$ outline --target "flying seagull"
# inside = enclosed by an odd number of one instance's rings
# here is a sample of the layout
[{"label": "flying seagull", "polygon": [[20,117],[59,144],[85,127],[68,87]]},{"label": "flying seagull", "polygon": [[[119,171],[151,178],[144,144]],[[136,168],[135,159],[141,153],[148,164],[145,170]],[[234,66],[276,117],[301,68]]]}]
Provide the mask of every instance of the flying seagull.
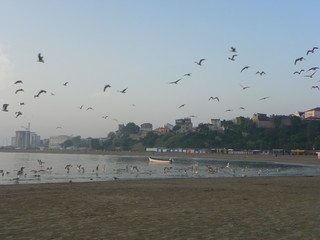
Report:
[{"label": "flying seagull", "polygon": [[21,80],[17,80],[14,84],[22,84],[23,82]]},{"label": "flying seagull", "polygon": [[244,90],[248,88],[250,88],[250,86],[244,86],[240,84],[240,85],[242,88],[242,90]]},{"label": "flying seagull", "polygon": [[82,109],[84,105],[82,105],[78,108]]},{"label": "flying seagull", "polygon": [[230,50],[228,51],[233,52],[237,52],[235,47],[230,47]]},{"label": "flying seagull", "polygon": [[37,95],[34,95],[34,98],[41,96],[39,95],[43,93],[48,93],[44,90],[40,90]]},{"label": "flying seagull", "polygon": [[315,50],[319,48],[317,47],[313,47],[312,49],[307,51],[306,55],[308,55],[310,53],[314,53]]},{"label": "flying seagull", "polygon": [[183,76],[191,76],[192,73],[186,73],[188,74],[184,74]]},{"label": "flying seagull", "polygon": [[306,70],[302,69],[300,71],[296,71],[292,74],[300,74],[304,71]]},{"label": "flying seagull", "polygon": [[295,66],[297,62],[300,61],[304,60],[306,58],[301,57],[296,59],[295,60],[294,64]]},{"label": "flying seagull", "polygon": [[250,68],[250,66],[246,66],[242,68],[241,72],[249,68]]},{"label": "flying seagull", "polygon": [[245,108],[243,107],[241,107],[238,109],[245,110]]},{"label": "flying seagull", "polygon": [[310,75],[306,75],[303,77],[307,77],[312,78],[313,76],[316,72],[315,72]]},{"label": "flying seagull", "polygon": [[231,56],[233,57],[228,57],[229,60],[234,61],[236,60],[234,59],[237,55],[238,54],[234,54],[234,55]]},{"label": "flying seagull", "polygon": [[93,110],[93,108],[91,107],[89,107],[85,110],[88,111],[89,110]]},{"label": "flying seagull", "polygon": [[102,118],[107,119],[108,118],[107,114],[106,116],[102,116]]},{"label": "flying seagull", "polygon": [[22,115],[22,112],[19,111],[14,114],[16,114],[16,118]]},{"label": "flying seagull", "polygon": [[169,82],[169,84],[178,84],[178,82],[182,80],[181,78],[177,80],[172,82]]},{"label": "flying seagull", "polygon": [[2,111],[7,112],[8,112],[8,108],[9,104],[3,104],[3,106]]},{"label": "flying seagull", "polygon": [[320,86],[312,86],[311,89],[316,88],[319,90],[320,90],[319,87]]},{"label": "flying seagull", "polygon": [[105,84],[103,91],[105,92],[107,88],[111,88],[111,87],[108,83],[106,86]]},{"label": "flying seagull", "polygon": [[220,101],[218,97],[210,97],[208,100],[208,101],[213,100],[215,100]]},{"label": "flying seagull", "polygon": [[224,112],[228,112],[233,110],[232,109],[228,109]]},{"label": "flying seagull", "polygon": [[126,88],[121,91],[118,92],[122,93],[126,93],[126,90],[129,88]]},{"label": "flying seagull", "polygon": [[24,92],[24,90],[23,89],[19,89],[15,91],[15,95],[16,94],[19,92]]},{"label": "flying seagull", "polygon": [[64,86],[67,86],[68,84],[68,82],[63,83]]},{"label": "flying seagull", "polygon": [[196,64],[200,66],[201,66],[203,61],[205,61],[205,59],[200,59],[200,61],[199,62],[195,61]]},{"label": "flying seagull", "polygon": [[183,104],[178,107],[179,108],[181,108],[185,106],[185,104]]},{"label": "flying seagull", "polygon": [[309,69],[308,68],[307,72],[311,71],[315,71],[319,69],[319,67],[313,67]]},{"label": "flying seagull", "polygon": [[264,100],[269,98],[271,97],[264,97],[262,98],[258,99],[260,100]]},{"label": "flying seagull", "polygon": [[44,63],[43,56],[42,57],[40,52],[38,55],[38,59],[37,62],[41,62]]},{"label": "flying seagull", "polygon": [[264,71],[260,72],[261,71],[257,71],[256,74],[259,74],[261,76],[264,74],[266,74]]}]

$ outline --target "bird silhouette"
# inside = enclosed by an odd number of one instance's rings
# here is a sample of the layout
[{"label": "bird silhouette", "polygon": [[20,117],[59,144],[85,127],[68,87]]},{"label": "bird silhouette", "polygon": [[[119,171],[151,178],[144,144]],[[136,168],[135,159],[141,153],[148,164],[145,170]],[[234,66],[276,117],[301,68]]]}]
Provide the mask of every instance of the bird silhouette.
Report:
[{"label": "bird silhouette", "polygon": [[169,82],[169,84],[178,84],[178,82],[182,80],[181,78],[175,81]]},{"label": "bird silhouette", "polygon": [[300,74],[304,71],[306,70],[302,69],[300,71],[296,71],[292,74]]},{"label": "bird silhouette", "polygon": [[23,82],[21,80],[17,80],[14,84],[22,84]]},{"label": "bird silhouette", "polygon": [[3,104],[2,111],[7,112],[8,112],[8,108],[9,104]]},{"label": "bird silhouette", "polygon": [[48,93],[44,90],[40,90],[37,95],[34,95],[34,99],[35,98],[40,96],[40,94],[45,93],[45,94]]},{"label": "bird silhouette", "polygon": [[89,110],[93,110],[93,108],[91,107],[89,107],[85,110],[88,111]]},{"label": "bird silhouette", "polygon": [[307,51],[306,55],[308,55],[310,53],[314,53],[315,50],[319,48],[317,47],[313,47],[312,49]]},{"label": "bird silhouette", "polygon": [[235,47],[230,47],[230,50],[228,51],[233,52],[237,52]]},{"label": "bird silhouette", "polygon": [[21,101],[20,106],[25,105],[25,104],[26,103],[22,102]]},{"label": "bird silhouette", "polygon": [[191,76],[192,73],[186,73],[188,74],[184,74],[183,76]]},{"label": "bird silhouette", "polygon": [[195,61],[196,64],[200,66],[202,66],[202,62],[206,60],[204,59],[200,59],[199,62]]},{"label": "bird silhouette", "polygon": [[126,88],[121,91],[118,92],[122,93],[126,93],[126,90],[129,88]]},{"label": "bird silhouette", "polygon": [[238,55],[235,54],[233,55],[231,56],[233,57],[228,57],[229,60],[234,61],[236,60],[234,58]]},{"label": "bird silhouette", "polygon": [[265,71],[259,72],[261,71],[257,71],[256,74],[259,74],[261,76],[267,73],[263,72]]},{"label": "bird silhouette", "polygon": [[264,97],[262,98],[258,99],[260,100],[264,100],[269,98],[271,97]]},{"label": "bird silhouette", "polygon": [[220,101],[218,97],[210,97],[208,100],[208,101],[213,100],[215,100]]},{"label": "bird silhouette", "polygon": [[181,108],[185,106],[185,104],[183,104],[178,107],[179,108]]},{"label": "bird silhouette", "polygon": [[240,84],[240,85],[242,88],[242,90],[244,90],[248,88],[250,88],[250,86],[244,86]]},{"label": "bird silhouette", "polygon": [[82,105],[78,108],[82,109],[84,105]]},{"label": "bird silhouette", "polygon": [[242,68],[241,72],[249,68],[250,68],[250,66],[246,66]]},{"label": "bird silhouette", "polygon": [[106,86],[105,84],[103,91],[105,92],[107,88],[111,88],[111,87],[108,83]]},{"label": "bird silhouette", "polygon": [[19,92],[24,92],[24,90],[23,89],[19,89],[15,91],[15,95],[16,94]]},{"label": "bird silhouette", "polygon": [[68,84],[68,82],[63,83],[64,86],[67,86]]},{"label": "bird silhouette", "polygon": [[310,75],[306,75],[303,77],[313,78],[313,77],[316,72],[314,72]]},{"label": "bird silhouette", "polygon": [[38,55],[38,59],[37,62],[41,62],[44,63],[43,56],[42,57],[40,52]]},{"label": "bird silhouette", "polygon": [[319,69],[319,67],[313,67],[309,69],[308,68],[307,72],[311,71],[315,71]]},{"label": "bird silhouette", "polygon": [[228,112],[233,111],[232,109],[228,109],[224,112]]},{"label": "bird silhouette", "polygon": [[300,61],[304,60],[306,58],[301,57],[296,59],[295,60],[294,64],[295,66],[297,62]]},{"label": "bird silhouette", "polygon": [[312,86],[311,89],[318,88],[316,89],[320,90],[319,87],[320,86]]},{"label": "bird silhouette", "polygon": [[246,109],[243,107],[239,107],[239,109],[244,110]]},{"label": "bird silhouette", "polygon": [[15,112],[16,116],[16,118],[22,115],[22,112],[18,111],[19,112]]},{"label": "bird silhouette", "polygon": [[107,119],[109,117],[107,116],[102,116],[102,118]]}]

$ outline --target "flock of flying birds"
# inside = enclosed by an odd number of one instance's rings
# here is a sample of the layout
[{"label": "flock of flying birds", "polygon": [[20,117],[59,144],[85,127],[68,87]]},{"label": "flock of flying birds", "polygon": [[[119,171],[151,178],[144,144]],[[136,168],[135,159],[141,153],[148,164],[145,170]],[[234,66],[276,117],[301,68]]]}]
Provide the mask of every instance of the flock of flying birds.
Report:
[{"label": "flock of flying birds", "polygon": [[[298,70],[293,73],[295,75],[300,75],[304,73],[303,77],[312,79],[316,73],[319,68],[320,67],[314,66],[307,69],[302,69]],[[233,54],[227,59],[231,61],[236,61],[238,54],[236,47],[230,47],[229,51]],[[180,78],[176,80],[168,83],[171,85],[176,85],[180,84],[184,77],[191,77],[192,73],[186,73]],[[34,95],[34,98],[39,98],[43,94],[47,94],[47,90],[42,89]],[[307,56],[314,53],[318,50],[318,47],[314,47],[311,49],[307,50],[306,55]],[[215,101],[220,102],[220,96],[210,96],[207,101]],[[41,63],[45,63],[44,58],[40,52],[37,57],[37,62]],[[294,60],[294,65],[298,66],[299,62],[303,61],[307,58],[303,57],[300,57]],[[2,111],[8,112],[10,104],[5,102],[2,107]],[[200,67],[204,64],[206,59],[203,58],[198,61],[193,62]],[[248,65],[241,68],[240,73],[251,70],[251,66]],[[107,90],[112,87],[109,83],[102,87],[103,92],[109,91]],[[86,109],[86,111],[93,110],[93,107],[89,106],[85,108],[82,104],[78,109]],[[266,75],[266,72],[259,70],[255,74],[259,76]],[[17,118],[23,115],[21,110],[15,112],[15,117]],[[18,88],[15,92],[15,94],[19,94],[25,90],[22,88]],[[118,90],[119,93],[125,94],[129,88],[125,88],[122,90]],[[23,85],[23,81],[18,80],[13,83],[16,85]],[[257,100],[261,101],[270,98],[270,96],[264,96]],[[320,90],[320,87],[317,85],[312,85],[310,89],[316,89]],[[250,88],[250,86],[245,86],[240,84],[241,89],[245,90]],[[187,105],[184,103],[180,105],[179,104],[178,109],[185,107]],[[65,82],[62,86],[68,86],[69,82]],[[245,110],[246,109],[242,106],[238,108],[241,110]],[[110,116],[105,115],[101,117],[106,119]],[[24,102],[20,102],[20,106],[26,105]],[[231,109],[227,109],[226,112],[234,111]],[[193,114],[189,117],[195,117]],[[51,96],[55,94],[51,92]],[[116,118],[112,120],[118,121]]]},{"label": "flock of flying birds", "polygon": [[[313,77],[316,73],[316,71],[320,68],[318,67],[312,67],[306,70],[302,69],[299,71],[295,71],[294,74],[300,74],[304,71],[308,73],[308,74],[303,77],[309,78],[313,78]],[[227,59],[231,61],[236,61],[236,58],[238,55],[237,49],[234,47],[230,47],[229,51],[233,54]],[[168,83],[171,84],[175,85],[179,83],[184,79],[182,78],[185,77],[190,77],[192,73],[188,73],[184,75],[183,74],[183,77],[176,80]],[[210,96],[207,101],[220,101],[220,97],[218,96]],[[313,47],[313,48],[307,51],[306,54],[307,55],[314,53],[319,48],[317,47]],[[199,66],[203,66],[205,59],[203,58],[198,61],[193,62]],[[261,76],[266,75],[266,72],[261,70],[255,72],[256,75]],[[304,57],[300,57],[296,59],[295,58],[294,65],[297,65],[298,61],[302,61],[306,59]],[[240,73],[241,73],[248,70],[252,67],[250,66],[245,66],[241,68]],[[240,83],[241,90],[245,90],[250,88],[250,86],[245,86],[241,84]],[[265,100],[270,98],[270,96],[265,96],[258,99],[260,101]],[[319,86],[315,85],[314,85],[310,87],[312,88],[310,89],[316,89],[320,90]],[[186,106],[186,104],[182,104],[178,106],[178,109]],[[231,109],[226,109],[228,110],[224,110],[227,112],[234,111]],[[240,110],[245,110],[243,106],[239,107]]]}]

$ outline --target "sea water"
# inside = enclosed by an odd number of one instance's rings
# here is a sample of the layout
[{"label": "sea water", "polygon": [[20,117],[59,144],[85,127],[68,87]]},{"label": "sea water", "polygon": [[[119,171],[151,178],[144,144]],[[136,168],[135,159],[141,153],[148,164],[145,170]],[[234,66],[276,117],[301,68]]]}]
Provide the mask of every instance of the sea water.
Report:
[{"label": "sea water", "polygon": [[[147,156],[129,156],[86,154],[61,154],[39,153],[0,153],[0,185],[8,184],[52,183],[71,182],[107,181],[116,180],[149,179],[176,178],[200,178],[223,177],[247,177],[270,176],[320,176],[320,165],[255,161],[251,161],[236,160],[175,157],[172,164],[150,164]],[[19,176],[18,173],[23,167],[23,171]]]}]

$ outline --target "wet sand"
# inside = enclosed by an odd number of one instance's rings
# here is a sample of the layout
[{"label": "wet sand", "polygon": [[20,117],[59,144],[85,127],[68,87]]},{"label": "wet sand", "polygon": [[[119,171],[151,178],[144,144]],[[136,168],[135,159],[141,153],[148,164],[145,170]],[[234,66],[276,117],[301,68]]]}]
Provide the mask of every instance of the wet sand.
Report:
[{"label": "wet sand", "polygon": [[291,239],[320,239],[320,177],[260,177],[258,178],[226,178],[204,179],[177,179],[147,180],[53,184],[21,185],[0,185],[0,239],[89,239],[167,239]]}]

